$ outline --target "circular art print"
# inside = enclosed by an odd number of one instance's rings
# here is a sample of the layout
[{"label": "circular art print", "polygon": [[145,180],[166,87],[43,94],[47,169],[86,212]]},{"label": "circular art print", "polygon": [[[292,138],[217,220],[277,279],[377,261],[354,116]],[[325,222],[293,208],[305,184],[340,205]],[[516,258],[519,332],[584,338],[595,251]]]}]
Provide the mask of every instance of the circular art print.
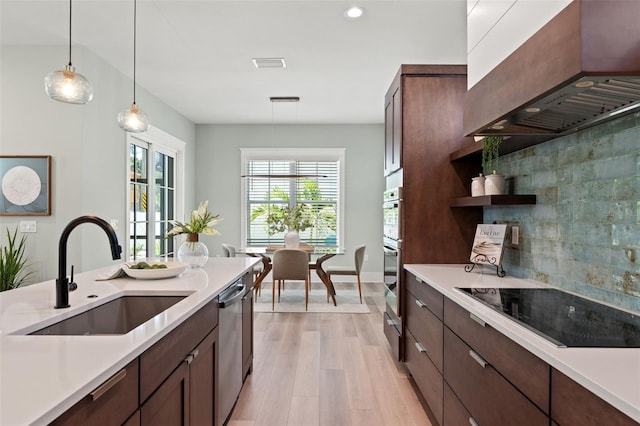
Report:
[{"label": "circular art print", "polygon": [[12,203],[19,206],[24,206],[33,203],[39,195],[41,190],[41,182],[37,173],[31,168],[24,166],[16,166],[6,172],[2,179],[2,194]]}]

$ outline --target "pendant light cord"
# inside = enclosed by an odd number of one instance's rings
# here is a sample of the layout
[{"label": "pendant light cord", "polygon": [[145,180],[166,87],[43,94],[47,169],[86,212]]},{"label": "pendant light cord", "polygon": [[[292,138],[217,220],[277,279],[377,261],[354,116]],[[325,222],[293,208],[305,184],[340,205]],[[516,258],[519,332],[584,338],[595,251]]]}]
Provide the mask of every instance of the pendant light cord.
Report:
[{"label": "pendant light cord", "polygon": [[134,0],[134,27],[133,42],[134,46],[133,51],[133,104],[136,105],[136,50],[137,18],[137,0]]},{"label": "pendant light cord", "polygon": [[68,65],[72,67],[71,55],[72,35],[72,0],[69,0],[70,5],[69,6],[69,61]]}]

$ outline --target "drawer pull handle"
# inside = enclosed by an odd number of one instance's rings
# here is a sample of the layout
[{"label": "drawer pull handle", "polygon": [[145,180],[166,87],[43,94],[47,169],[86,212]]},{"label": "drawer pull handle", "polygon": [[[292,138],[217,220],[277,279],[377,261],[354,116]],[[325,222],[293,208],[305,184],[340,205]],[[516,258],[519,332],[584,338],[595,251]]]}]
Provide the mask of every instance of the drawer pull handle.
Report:
[{"label": "drawer pull handle", "polygon": [[479,426],[475,419],[473,417],[469,417],[469,422],[470,426]]},{"label": "drawer pull handle", "polygon": [[195,357],[194,356],[191,352],[190,355],[189,353],[183,361],[190,365],[193,361]]},{"label": "drawer pull handle", "polygon": [[420,307],[421,308],[426,308],[426,304],[420,300],[418,299],[415,300],[416,305]]},{"label": "drawer pull handle", "polygon": [[471,319],[483,327],[485,327],[486,326],[486,322],[481,319],[472,313],[469,314]]},{"label": "drawer pull handle", "polygon": [[484,368],[485,368],[487,364],[488,364],[486,360],[479,355],[479,354],[472,350],[469,350],[469,355],[480,365]]},{"label": "drawer pull handle", "polygon": [[191,352],[191,356],[192,354],[194,358],[198,356],[199,354],[199,349],[195,349],[195,350]]},{"label": "drawer pull handle", "polygon": [[122,369],[117,373],[100,386],[90,393],[93,402],[98,399],[126,377],[126,369]]},{"label": "drawer pull handle", "polygon": [[424,344],[416,342],[415,345],[416,349],[421,353],[425,353],[426,351],[426,346],[425,348]]}]

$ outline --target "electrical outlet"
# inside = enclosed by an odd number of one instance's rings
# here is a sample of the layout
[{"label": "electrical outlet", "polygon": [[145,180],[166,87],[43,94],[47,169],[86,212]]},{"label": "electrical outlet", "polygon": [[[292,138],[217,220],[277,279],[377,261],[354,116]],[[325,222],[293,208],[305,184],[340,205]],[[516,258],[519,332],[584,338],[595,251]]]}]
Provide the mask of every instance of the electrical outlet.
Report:
[{"label": "electrical outlet", "polygon": [[365,254],[364,259],[365,262],[369,260],[368,258],[368,254]]},{"label": "electrical outlet", "polygon": [[119,223],[117,219],[111,219],[110,222],[111,227],[115,230],[118,230],[119,227]]},{"label": "electrical outlet", "polygon": [[21,233],[33,233],[37,232],[37,225],[36,221],[20,221],[19,227]]},{"label": "electrical outlet", "polygon": [[519,226],[515,225],[511,227],[511,244],[512,248],[518,248],[519,244]]}]

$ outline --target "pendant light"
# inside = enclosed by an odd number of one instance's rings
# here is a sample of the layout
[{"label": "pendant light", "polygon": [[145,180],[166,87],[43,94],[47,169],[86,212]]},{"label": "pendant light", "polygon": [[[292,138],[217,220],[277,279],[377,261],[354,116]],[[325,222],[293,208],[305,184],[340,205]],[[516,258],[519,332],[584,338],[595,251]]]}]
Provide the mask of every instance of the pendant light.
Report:
[{"label": "pendant light", "polygon": [[93,89],[89,81],[83,75],[76,73],[71,60],[71,40],[72,18],[72,0],[69,0],[69,61],[64,70],[53,71],[45,77],[45,90],[47,94],[51,99],[62,102],[76,104],[85,104],[92,100],[93,94]]},{"label": "pendant light", "polygon": [[147,114],[139,108],[136,103],[136,33],[137,11],[137,0],[134,0],[134,25],[133,38],[134,42],[133,57],[133,102],[130,107],[118,114],[117,119],[118,124],[123,130],[134,133],[144,132],[149,129],[150,123]]}]

